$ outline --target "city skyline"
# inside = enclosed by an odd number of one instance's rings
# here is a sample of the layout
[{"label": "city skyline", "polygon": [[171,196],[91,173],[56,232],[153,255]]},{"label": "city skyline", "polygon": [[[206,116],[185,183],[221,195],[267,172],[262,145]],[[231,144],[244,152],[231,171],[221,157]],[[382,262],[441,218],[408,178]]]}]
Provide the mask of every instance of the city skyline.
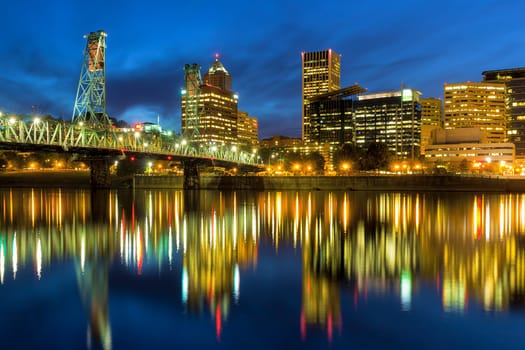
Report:
[{"label": "city skyline", "polygon": [[34,111],[69,120],[72,114],[85,40],[81,36],[100,29],[107,31],[107,111],[110,116],[130,123],[160,120],[162,126],[180,131],[181,113],[179,92],[184,83],[184,65],[196,63],[207,69],[218,52],[224,65],[234,79],[232,89],[239,94],[239,108],[258,118],[261,138],[279,135],[301,137],[301,52],[332,49],[341,54],[341,87],[357,83],[372,92],[398,90],[402,84],[422,92],[422,97],[443,97],[443,84],[467,81],[482,81],[482,72],[487,70],[522,67],[525,53],[519,44],[524,31],[520,27],[519,15],[525,6],[517,1],[487,1],[479,1],[475,6],[466,1],[433,2],[421,4],[417,1],[361,3],[349,4],[343,1],[335,1],[320,6],[312,1],[297,3],[290,1],[271,3],[255,1],[248,4],[232,1],[218,9],[204,1],[181,3],[155,2],[146,8],[139,3],[118,1],[107,4],[95,1],[90,8],[64,1],[36,2],[30,6],[15,2],[10,5],[0,26],[4,35],[0,62],[4,68],[0,74],[0,112],[28,114]]}]

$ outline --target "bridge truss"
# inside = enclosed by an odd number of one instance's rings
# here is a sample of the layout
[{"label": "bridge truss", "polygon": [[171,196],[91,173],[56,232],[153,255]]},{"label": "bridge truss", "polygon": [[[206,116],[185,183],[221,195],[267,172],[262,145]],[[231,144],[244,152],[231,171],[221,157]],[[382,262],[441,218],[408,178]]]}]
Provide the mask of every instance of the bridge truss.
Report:
[{"label": "bridge truss", "polygon": [[257,160],[255,154],[237,150],[236,146],[230,147],[208,147],[202,146],[194,147],[182,139],[166,139],[157,134],[138,132],[132,129],[122,129],[112,128],[110,132],[89,127],[80,122],[76,124],[52,119],[43,119],[36,117],[30,120],[7,117],[0,117],[0,145],[2,149],[25,150],[39,150],[48,148],[53,151],[60,150],[64,152],[75,153],[81,149],[85,154],[105,154],[110,155],[119,153],[123,155],[127,153],[177,157],[181,160],[202,160],[215,161],[243,165],[256,165]]},{"label": "bridge truss", "polygon": [[200,93],[202,81],[200,70],[200,66],[194,63],[195,64],[186,64],[184,69],[185,71],[185,88],[181,90],[183,108],[182,125],[182,134],[188,139],[192,141],[198,141],[200,134],[199,127],[200,129],[200,119],[202,115],[202,103],[200,100]]},{"label": "bridge truss", "polygon": [[72,123],[81,122],[95,128],[105,128],[110,126],[111,122],[106,112],[106,46],[105,39],[107,35],[105,31],[99,30],[83,37],[87,39],[86,46],[84,52],[80,76],[72,118]]}]

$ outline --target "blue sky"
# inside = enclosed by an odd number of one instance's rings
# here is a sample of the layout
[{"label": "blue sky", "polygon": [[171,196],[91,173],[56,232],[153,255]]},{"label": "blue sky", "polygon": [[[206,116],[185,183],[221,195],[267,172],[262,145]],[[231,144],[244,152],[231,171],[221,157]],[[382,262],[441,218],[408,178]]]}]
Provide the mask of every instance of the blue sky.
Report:
[{"label": "blue sky", "polygon": [[70,120],[72,114],[85,43],[84,34],[102,29],[108,32],[106,58],[107,109],[109,116],[130,122],[147,121],[156,122],[158,114],[163,127],[180,130],[180,91],[184,77],[184,63],[199,63],[204,73],[212,63],[216,51],[232,76],[233,90],[239,93],[239,108],[258,118],[261,138],[276,135],[300,136],[301,120],[301,51],[313,51],[331,48],[342,55],[341,70],[341,86],[358,83],[372,92],[400,89],[401,84],[420,90],[424,97],[442,97],[444,82],[480,81],[484,70],[525,66],[525,25],[523,19],[525,4],[518,0],[366,1],[343,0],[337,1],[288,0],[276,1],[216,1],[190,0],[184,1],[57,1],[19,0],[3,4],[0,18],[0,112],[29,114],[36,105],[36,112]]}]

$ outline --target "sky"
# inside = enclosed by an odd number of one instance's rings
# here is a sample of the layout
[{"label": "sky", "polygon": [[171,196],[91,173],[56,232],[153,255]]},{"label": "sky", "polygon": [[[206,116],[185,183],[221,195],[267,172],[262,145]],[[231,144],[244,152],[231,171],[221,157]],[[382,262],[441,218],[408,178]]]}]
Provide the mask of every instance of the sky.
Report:
[{"label": "sky", "polygon": [[239,94],[239,109],[259,119],[259,138],[281,135],[301,137],[301,52],[332,49],[341,55],[341,87],[356,83],[372,92],[399,90],[402,85],[422,91],[422,97],[443,97],[443,83],[481,81],[484,70],[525,67],[525,23],[523,19],[525,3],[520,0],[432,0],[370,1],[338,0],[334,1],[292,0],[209,1],[201,0],[173,1],[52,0],[46,1],[32,0],[4,1],[0,15],[0,111],[4,113],[29,114],[47,114],[67,120],[71,120],[86,42],[83,35],[102,29],[107,32],[106,67],[107,111],[109,116],[132,124],[136,122],[159,122],[165,128],[180,132],[181,122],[180,90],[184,83],[184,64],[199,63],[203,75],[213,62],[216,52],[232,77],[232,89]]}]

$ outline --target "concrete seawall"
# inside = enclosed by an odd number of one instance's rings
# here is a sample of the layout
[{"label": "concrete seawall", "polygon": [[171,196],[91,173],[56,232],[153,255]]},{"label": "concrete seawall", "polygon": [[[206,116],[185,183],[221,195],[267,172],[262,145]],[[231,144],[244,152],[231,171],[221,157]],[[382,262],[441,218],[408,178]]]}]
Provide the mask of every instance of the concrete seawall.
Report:
[{"label": "concrete seawall", "polygon": [[[269,177],[253,176],[200,176],[200,188],[212,190],[303,190],[307,191],[322,190],[360,191],[364,190],[383,191],[457,191],[480,192],[525,192],[525,178],[507,178],[451,175],[386,175],[382,176],[273,176]],[[140,175],[134,177],[134,187],[138,189],[170,188],[183,189],[183,176]]]}]

